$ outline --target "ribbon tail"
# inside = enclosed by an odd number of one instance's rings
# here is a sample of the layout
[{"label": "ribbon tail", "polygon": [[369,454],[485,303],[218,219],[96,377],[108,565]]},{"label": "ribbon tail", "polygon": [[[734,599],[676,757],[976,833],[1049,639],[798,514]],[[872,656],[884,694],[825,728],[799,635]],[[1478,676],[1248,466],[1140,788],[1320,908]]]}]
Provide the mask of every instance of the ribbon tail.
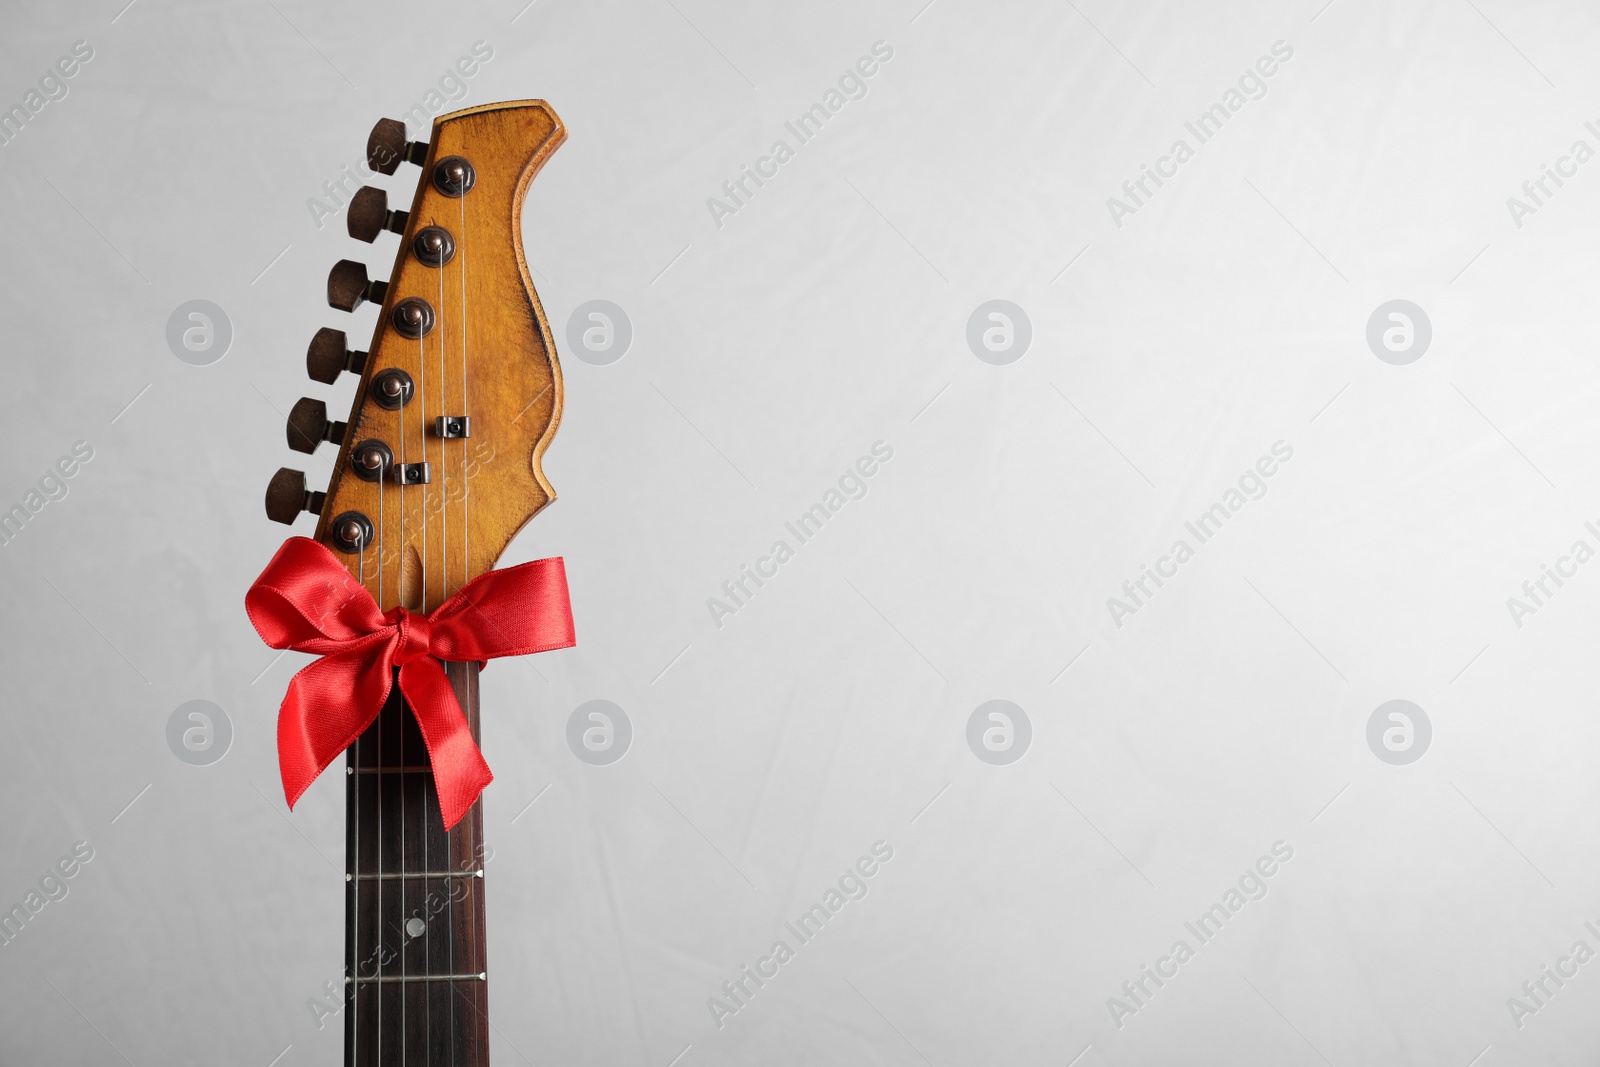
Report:
[{"label": "ribbon tail", "polygon": [[400,688],[418,724],[429,754],[443,823],[446,830],[452,829],[468,812],[483,790],[494,778],[472,735],[469,725],[441,664],[431,656],[402,664],[399,673]]},{"label": "ribbon tail", "polygon": [[371,651],[360,647],[313,661],[292,677],[279,710],[277,733],[280,771],[287,803],[291,809],[322,771],[353,743],[376,718],[388,696],[393,681],[387,650],[379,653],[377,664],[371,663]]}]

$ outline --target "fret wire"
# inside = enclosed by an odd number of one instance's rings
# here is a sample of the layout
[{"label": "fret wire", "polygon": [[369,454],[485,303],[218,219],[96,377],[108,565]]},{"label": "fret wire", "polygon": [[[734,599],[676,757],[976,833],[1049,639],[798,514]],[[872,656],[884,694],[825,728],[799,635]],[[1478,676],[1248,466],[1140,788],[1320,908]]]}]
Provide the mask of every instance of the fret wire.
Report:
[{"label": "fret wire", "polygon": [[353,877],[361,881],[378,880],[396,880],[402,878],[413,878],[417,879],[432,878],[483,878],[483,870],[446,871],[415,871],[403,873],[371,873],[352,876],[347,874],[346,881],[351,882]]},{"label": "fret wire", "polygon": [[357,977],[354,982],[347,978],[345,983],[359,985],[382,984],[470,981],[482,982],[487,980],[487,974],[482,972],[475,974],[419,975],[412,975],[369,977]]}]

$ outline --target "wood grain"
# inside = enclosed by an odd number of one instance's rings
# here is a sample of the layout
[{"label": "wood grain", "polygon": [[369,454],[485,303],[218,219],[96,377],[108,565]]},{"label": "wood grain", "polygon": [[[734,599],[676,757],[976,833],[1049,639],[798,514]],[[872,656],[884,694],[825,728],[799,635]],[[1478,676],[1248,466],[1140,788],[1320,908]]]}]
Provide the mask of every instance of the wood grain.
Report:
[{"label": "wood grain", "polygon": [[[480,802],[448,834],[443,828],[425,745],[411,711],[396,688],[376,721],[349,750],[347,781],[346,975],[364,979],[346,987],[345,1016],[345,1067],[372,1067],[401,1062],[418,1067],[488,1067],[487,981],[395,982],[397,976],[472,975],[488,972],[484,877],[441,878],[439,872],[470,873],[485,870]],[[475,740],[479,737],[478,664],[449,662],[445,668]],[[424,922],[420,933],[411,933],[406,923],[416,917]],[[373,880],[374,872],[392,877]]]},{"label": "wood grain", "polygon": [[[336,552],[386,611],[397,605],[425,613],[494,564],[518,530],[556,496],[540,464],[562,414],[562,381],[551,331],[529,274],[522,241],[521,208],[532,178],[565,137],[565,126],[543,101],[517,101],[470,108],[438,117],[356,398],[316,531],[316,539],[329,544],[332,519],[344,511],[359,511],[374,524],[375,542],[360,554]],[[365,482],[349,473],[352,446],[372,438],[390,445],[397,463],[428,462],[433,480],[425,487]],[[365,398],[372,377],[387,368],[404,369],[416,382],[412,402],[392,413]],[[396,303],[413,296],[434,306],[437,324],[423,339],[406,339],[392,329],[390,314]],[[476,184],[464,197],[450,198],[430,181],[435,161],[453,154],[468,158],[476,172]],[[456,240],[455,258],[437,269],[412,256],[413,234],[431,224],[448,230]],[[445,440],[434,435],[434,419],[442,415],[468,415],[473,429],[469,440]]]}]

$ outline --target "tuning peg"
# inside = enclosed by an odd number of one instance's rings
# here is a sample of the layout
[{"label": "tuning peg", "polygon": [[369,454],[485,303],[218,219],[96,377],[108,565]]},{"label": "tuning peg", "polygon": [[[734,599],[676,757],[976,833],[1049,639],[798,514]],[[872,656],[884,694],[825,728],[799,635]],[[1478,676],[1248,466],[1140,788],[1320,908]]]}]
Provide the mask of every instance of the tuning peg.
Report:
[{"label": "tuning peg", "polygon": [[314,336],[307,350],[306,363],[308,376],[317,381],[327,384],[335,384],[341,373],[347,371],[358,374],[362,374],[367,356],[366,352],[349,350],[346,346],[346,336],[343,332],[329,328],[321,328]]},{"label": "tuning peg", "polygon": [[265,507],[268,518],[276,522],[292,524],[302,511],[321,513],[325,499],[325,492],[307,492],[304,472],[281,467],[269,482],[265,497]]},{"label": "tuning peg", "polygon": [[424,142],[407,142],[404,122],[391,119],[380,119],[373,127],[367,143],[367,159],[369,167],[386,175],[394,173],[402,161],[412,162],[420,166],[427,156],[428,144]]},{"label": "tuning peg", "polygon": [[345,422],[329,421],[325,403],[319,399],[301,398],[292,408],[286,423],[286,434],[289,448],[306,453],[313,453],[324,440],[338,443],[342,441],[347,427]]},{"label": "tuning peg", "polygon": [[337,309],[352,312],[365,300],[381,305],[385,298],[387,283],[382,281],[368,281],[365,265],[352,260],[340,260],[330,271],[327,286],[327,297],[329,305]]},{"label": "tuning peg", "polygon": [[391,211],[387,209],[387,198],[384,190],[364,185],[352,198],[347,209],[347,228],[349,235],[353,238],[370,243],[384,230],[403,234],[406,228],[408,213],[404,211]]}]

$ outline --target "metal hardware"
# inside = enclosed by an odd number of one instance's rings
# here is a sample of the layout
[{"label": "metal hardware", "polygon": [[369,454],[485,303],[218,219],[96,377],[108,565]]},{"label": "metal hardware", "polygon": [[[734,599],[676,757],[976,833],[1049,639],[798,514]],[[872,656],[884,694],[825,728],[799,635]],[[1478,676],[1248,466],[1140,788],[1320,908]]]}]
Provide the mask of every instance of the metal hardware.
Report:
[{"label": "metal hardware", "polygon": [[398,410],[410,401],[414,392],[414,382],[408,373],[397,368],[390,368],[382,371],[373,377],[369,391],[369,396],[378,406],[387,410]]},{"label": "metal hardware", "polygon": [[345,978],[345,984],[399,983],[422,982],[487,981],[486,971],[474,974],[432,975],[390,975],[367,977]]},{"label": "metal hardware", "polygon": [[308,348],[306,362],[308,377],[326,384],[335,384],[342,372],[348,371],[359,374],[363,371],[367,356],[367,352],[347,350],[345,333],[329,328],[322,328],[315,335]]},{"label": "metal hardware", "polygon": [[351,313],[365,300],[382,306],[387,293],[387,282],[368,279],[365,265],[352,260],[341,260],[330,269],[327,285],[327,299],[330,306]]},{"label": "metal hardware", "polygon": [[425,142],[411,142],[406,140],[406,126],[401,120],[381,119],[372,127],[367,144],[367,161],[370,168],[387,175],[395,173],[401,162],[409,162],[420,165],[425,161],[429,145]]},{"label": "metal hardware", "polygon": [[346,511],[335,517],[330,527],[332,545],[338,550],[348,553],[360,552],[372,542],[375,532],[372,522],[363,514],[356,511]]},{"label": "metal hardware", "polygon": [[346,874],[346,881],[392,880],[430,878],[481,878],[485,875],[482,869],[471,871],[418,872],[396,872],[357,874]]},{"label": "metal hardware", "polygon": [[449,156],[437,161],[433,171],[433,182],[437,189],[447,197],[458,198],[463,196],[472,189],[475,183],[475,170],[468,160],[460,156]]},{"label": "metal hardware", "polygon": [[397,333],[409,339],[418,339],[430,333],[435,324],[435,313],[431,305],[421,298],[411,297],[401,301],[395,307],[392,314],[392,323]]},{"label": "metal hardware", "polygon": [[351,468],[356,477],[367,482],[377,482],[383,479],[393,465],[393,453],[385,443],[370,438],[355,445],[351,452]]},{"label": "metal hardware", "polygon": [[449,232],[439,226],[428,226],[419,231],[413,241],[413,251],[418,261],[429,267],[440,267],[450,262],[455,254],[456,246],[454,239]]},{"label": "metal hardware", "polygon": [[431,482],[431,474],[430,465],[426,462],[407,464],[397,464],[393,469],[392,478],[399,486],[427,484]]},{"label": "metal hardware", "polygon": [[317,398],[302,398],[293,406],[286,422],[286,434],[288,446],[294,450],[306,453],[313,453],[323,441],[342,442],[348,425],[344,421],[329,421],[325,403]]},{"label": "metal hardware", "polygon": [[320,491],[307,492],[304,472],[288,468],[280,468],[270,480],[265,497],[265,509],[270,520],[291,525],[302,511],[321,513],[325,500],[325,493]]},{"label": "metal hardware", "polygon": [[387,194],[381,189],[370,186],[362,186],[352,198],[346,210],[347,230],[351,237],[371,244],[380,233],[386,230],[399,234],[405,233],[408,217],[407,211],[387,209]]},{"label": "metal hardware", "polygon": [[464,416],[438,416],[435,420],[435,430],[436,436],[446,439],[462,439],[471,437],[470,417]]}]

